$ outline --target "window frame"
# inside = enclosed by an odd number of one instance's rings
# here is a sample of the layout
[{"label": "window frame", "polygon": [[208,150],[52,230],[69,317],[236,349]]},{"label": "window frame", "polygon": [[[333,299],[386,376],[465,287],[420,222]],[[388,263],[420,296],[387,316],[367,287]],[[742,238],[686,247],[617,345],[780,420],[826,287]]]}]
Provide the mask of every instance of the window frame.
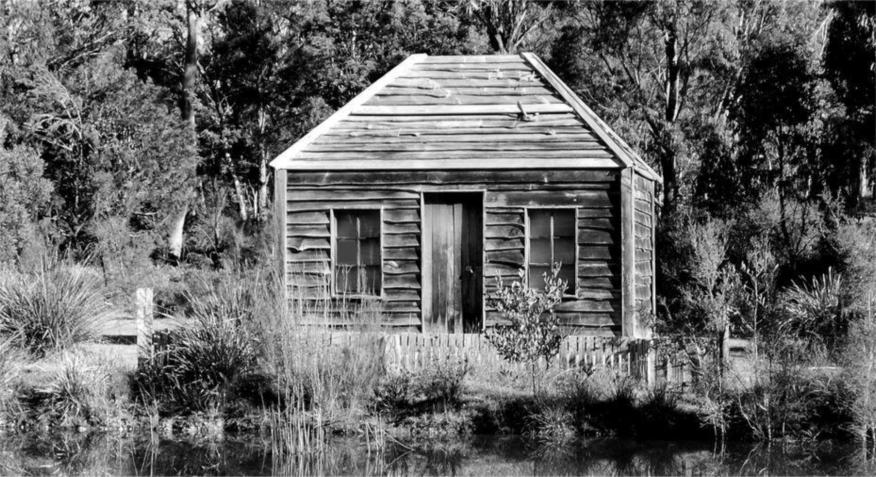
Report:
[{"label": "window frame", "polygon": [[[531,255],[530,244],[532,237],[532,230],[530,220],[530,211],[561,210],[573,211],[573,216],[574,220],[573,227],[574,234],[573,239],[574,263],[574,283],[568,284],[568,288],[563,294],[564,299],[574,298],[577,299],[578,286],[579,240],[579,231],[578,224],[580,220],[577,206],[553,206],[547,205],[545,206],[528,206],[524,207],[524,222],[525,226],[524,247],[524,282],[526,286],[530,286],[529,282]],[[551,260],[553,260],[553,234],[551,234]],[[553,221],[551,221],[551,227],[553,227]]]},{"label": "window frame", "polygon": [[[334,207],[330,209],[330,239],[331,243],[330,258],[331,263],[330,270],[330,294],[332,299],[383,299],[385,295],[385,288],[383,267],[384,255],[384,206],[364,205],[358,206]],[[336,271],[338,266],[337,259],[338,228],[336,212],[377,212],[378,217],[379,237],[379,258],[380,288],[379,293],[375,294],[360,293],[354,294],[348,294],[338,290],[336,278]]]}]

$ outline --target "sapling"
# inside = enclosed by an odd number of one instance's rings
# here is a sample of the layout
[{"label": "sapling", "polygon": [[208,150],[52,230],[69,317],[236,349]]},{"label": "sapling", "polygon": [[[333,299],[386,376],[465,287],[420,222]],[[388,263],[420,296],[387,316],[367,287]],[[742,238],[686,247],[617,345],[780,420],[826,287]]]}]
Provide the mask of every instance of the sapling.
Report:
[{"label": "sapling", "polygon": [[568,286],[567,281],[558,277],[561,263],[554,263],[550,271],[543,274],[545,285],[543,290],[533,289],[523,284],[524,271],[519,272],[520,280],[516,280],[508,287],[504,286],[501,278],[497,278],[499,291],[489,300],[509,323],[488,329],[486,335],[487,340],[506,361],[529,364],[533,395],[537,393],[536,377],[538,373],[538,361],[544,359],[546,368],[554,356],[558,354],[563,337],[558,317],[553,312],[554,307],[562,301],[563,294]]}]

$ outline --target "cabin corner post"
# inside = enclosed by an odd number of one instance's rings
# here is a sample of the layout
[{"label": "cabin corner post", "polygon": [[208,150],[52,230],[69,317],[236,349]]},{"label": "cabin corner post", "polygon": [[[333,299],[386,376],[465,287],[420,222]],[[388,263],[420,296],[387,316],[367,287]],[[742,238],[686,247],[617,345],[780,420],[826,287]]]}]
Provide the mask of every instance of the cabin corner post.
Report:
[{"label": "cabin corner post", "polygon": [[288,171],[285,169],[277,168],[274,172],[274,206],[276,233],[278,264],[278,280],[277,284],[280,289],[282,310],[284,318],[288,315],[287,260],[287,205],[286,201],[287,191],[287,177]]},{"label": "cabin corner post", "polygon": [[621,284],[622,300],[621,304],[622,322],[622,335],[627,338],[638,338],[639,332],[637,325],[637,314],[635,309],[636,297],[636,283],[635,276],[636,256],[634,204],[634,172],[632,168],[625,168],[620,172],[621,244]]}]

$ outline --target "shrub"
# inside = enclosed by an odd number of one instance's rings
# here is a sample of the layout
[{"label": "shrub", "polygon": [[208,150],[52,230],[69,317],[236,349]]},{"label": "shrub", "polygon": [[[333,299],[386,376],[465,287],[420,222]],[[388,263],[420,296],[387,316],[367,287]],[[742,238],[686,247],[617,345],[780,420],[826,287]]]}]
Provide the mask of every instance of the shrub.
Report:
[{"label": "shrub", "polygon": [[519,281],[514,281],[510,287],[504,287],[500,278],[498,281],[499,291],[491,298],[491,302],[509,323],[488,329],[486,335],[487,340],[506,361],[523,362],[529,364],[533,395],[537,392],[536,378],[538,361],[544,358],[546,367],[558,352],[563,338],[558,317],[552,311],[555,306],[561,302],[563,294],[569,284],[558,276],[561,264],[554,263],[551,272],[544,274],[545,287],[543,291],[526,287]]},{"label": "shrub", "polygon": [[448,359],[439,362],[428,368],[415,372],[404,370],[384,377],[378,382],[375,392],[375,403],[378,410],[389,412],[398,418],[427,411],[441,411],[457,407],[461,404],[462,384],[469,367],[467,361],[457,361]]},{"label": "shrub", "polygon": [[49,262],[33,272],[11,274],[4,280],[0,280],[0,333],[7,336],[18,346],[38,357],[44,356],[48,351],[66,348],[77,343],[92,340],[98,336],[100,326],[109,315],[110,311],[102,292],[99,278],[82,267]]}]

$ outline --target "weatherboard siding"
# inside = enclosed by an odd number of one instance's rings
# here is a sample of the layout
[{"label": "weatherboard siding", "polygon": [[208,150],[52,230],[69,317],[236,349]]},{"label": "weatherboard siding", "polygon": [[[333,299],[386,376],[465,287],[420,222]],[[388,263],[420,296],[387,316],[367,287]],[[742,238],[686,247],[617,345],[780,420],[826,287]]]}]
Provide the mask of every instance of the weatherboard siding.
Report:
[{"label": "weatherboard siding", "polygon": [[[356,172],[295,172],[287,176],[286,205],[287,284],[295,307],[313,312],[329,323],[348,323],[352,319],[349,310],[357,301],[331,296],[331,209],[382,209],[383,251],[383,293],[375,305],[381,310],[383,325],[408,327],[421,325],[422,308],[421,217],[421,193],[455,191],[484,191],[483,259],[484,297],[495,293],[497,276],[508,284],[519,278],[518,271],[526,266],[526,208],[567,207],[576,210],[578,259],[576,265],[576,281],[570,293],[577,298],[568,298],[556,309],[564,323],[583,333],[598,335],[620,335],[620,282],[617,171],[588,171],[556,172],[506,171],[489,173],[489,183],[482,172],[449,171],[360,173]],[[486,302],[486,326],[501,322],[501,318]]]}]

